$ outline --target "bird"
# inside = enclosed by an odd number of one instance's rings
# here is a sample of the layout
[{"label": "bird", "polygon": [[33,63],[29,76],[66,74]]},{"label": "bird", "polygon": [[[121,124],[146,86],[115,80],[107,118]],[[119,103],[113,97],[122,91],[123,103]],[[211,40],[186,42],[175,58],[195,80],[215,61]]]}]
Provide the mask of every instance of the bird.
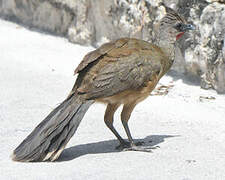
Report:
[{"label": "bird", "polygon": [[[71,138],[75,133],[83,117],[89,108],[93,103],[98,102],[106,104],[106,108],[104,116],[104,121],[106,125],[116,137],[120,143],[117,149],[123,150],[140,151],[149,152],[150,150],[139,144],[134,142],[129,129],[128,122],[135,106],[148,97],[154,89],[162,76],[168,72],[174,62],[175,52],[175,44],[187,31],[195,29],[193,25],[186,22],[184,18],[171,8],[165,6],[166,14],[159,22],[157,26],[156,41],[154,44],[143,40],[132,38],[121,38],[104,44],[95,50],[88,53],[83,59],[73,73],[78,75],[71,91],[66,99],[53,110],[22,142],[13,152],[11,156],[12,160],[21,162],[50,161],[56,161]],[[114,119],[114,114],[120,105],[124,106],[121,113],[121,121],[129,141],[122,138],[113,125]]]}]

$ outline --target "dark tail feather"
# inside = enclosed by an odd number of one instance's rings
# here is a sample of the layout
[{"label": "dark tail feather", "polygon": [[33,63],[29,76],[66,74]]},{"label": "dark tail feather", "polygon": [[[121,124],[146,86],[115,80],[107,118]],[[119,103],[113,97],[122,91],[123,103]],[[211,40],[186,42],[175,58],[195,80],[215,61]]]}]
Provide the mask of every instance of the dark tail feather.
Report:
[{"label": "dark tail feather", "polygon": [[48,160],[53,161],[57,159],[68,142],[73,135],[76,131],[84,115],[88,109],[94,101],[90,100],[86,101],[82,100],[80,96],[72,94],[50,113],[31,133],[13,152],[12,156],[12,160],[25,162],[28,161],[46,161]]}]

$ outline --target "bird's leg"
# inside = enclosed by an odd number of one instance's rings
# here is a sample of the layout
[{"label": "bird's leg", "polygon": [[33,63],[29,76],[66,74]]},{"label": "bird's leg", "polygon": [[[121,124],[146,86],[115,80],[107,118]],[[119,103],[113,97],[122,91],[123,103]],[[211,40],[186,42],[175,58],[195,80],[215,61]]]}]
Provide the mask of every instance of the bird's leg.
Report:
[{"label": "bird's leg", "polygon": [[104,121],[107,126],[113,133],[117,138],[119,140],[120,144],[116,149],[120,149],[122,147],[129,147],[130,143],[124,140],[119,134],[116,130],[113,125],[114,118],[113,117],[115,112],[118,108],[121,105],[119,104],[108,104],[106,109],[104,117]]},{"label": "bird's leg", "polygon": [[143,142],[134,143],[134,141],[131,135],[128,125],[128,121],[130,118],[131,114],[133,110],[136,105],[136,103],[132,103],[130,104],[125,104],[122,111],[121,116],[122,123],[126,132],[126,133],[128,137],[128,139],[130,143],[130,147],[125,147],[124,150],[139,151],[147,152],[151,152],[152,151],[148,148],[142,147],[138,147],[138,146],[143,144]]}]

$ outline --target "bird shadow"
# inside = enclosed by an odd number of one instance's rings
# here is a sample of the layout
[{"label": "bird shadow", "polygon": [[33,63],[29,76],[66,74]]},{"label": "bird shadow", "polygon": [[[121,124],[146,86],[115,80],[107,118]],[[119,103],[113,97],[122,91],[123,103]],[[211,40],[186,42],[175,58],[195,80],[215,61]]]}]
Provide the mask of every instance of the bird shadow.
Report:
[{"label": "bird shadow", "polygon": [[[71,147],[64,150],[61,155],[57,161],[57,162],[61,162],[68,161],[75,159],[88,154],[92,154],[109,153],[114,153],[119,152],[121,151],[114,148],[118,145],[118,141],[116,140],[109,140],[107,141],[102,141],[94,143],[83,144]],[[166,138],[177,137],[179,136],[177,135],[152,135],[148,136],[143,139],[136,139],[133,141],[137,142],[141,141],[145,143],[141,146],[152,148],[151,147],[157,146],[158,147],[157,145],[165,141]]]},{"label": "bird shadow", "polygon": [[181,80],[186,84],[195,86],[199,86],[201,83],[201,79],[198,77],[189,73],[184,74],[177,72],[173,70],[171,70],[166,74],[173,78],[173,81]]}]

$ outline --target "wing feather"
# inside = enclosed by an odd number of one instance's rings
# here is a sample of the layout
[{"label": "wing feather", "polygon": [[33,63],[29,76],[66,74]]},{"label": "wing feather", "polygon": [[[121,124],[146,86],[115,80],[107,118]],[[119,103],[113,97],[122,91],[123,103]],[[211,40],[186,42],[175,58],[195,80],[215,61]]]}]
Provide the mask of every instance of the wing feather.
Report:
[{"label": "wing feather", "polygon": [[[160,64],[154,66],[146,61],[142,60],[142,62],[140,65],[140,59],[138,64],[132,59],[126,62],[121,64],[121,62],[117,60],[117,63],[111,64],[106,65],[96,77],[93,81],[91,87],[87,93],[88,93],[88,97],[93,98],[108,97],[116,94],[123,91],[132,89],[134,90],[144,85],[144,83],[150,80],[153,75],[159,72],[161,67]],[[126,64],[129,63],[129,65]]]},{"label": "wing feather", "polygon": [[95,50],[90,52],[86,55],[85,55],[83,59],[76,69],[75,68],[74,74],[79,73],[81,71],[91,63],[97,60],[108,53],[110,51],[113,49],[121,47],[129,41],[129,39],[127,38],[123,38],[114,42],[110,42],[102,45],[102,46]]},{"label": "wing feather", "polygon": [[[100,98],[112,96],[118,93],[122,92],[126,90],[135,90],[145,85],[145,83],[152,80],[152,78],[159,75],[162,69],[162,63],[159,57],[160,52],[159,48],[151,44],[141,40],[133,39],[120,39],[113,44],[105,45],[108,47],[104,49],[99,48],[97,51],[97,54],[102,54],[101,56],[95,55],[87,55],[78,67],[75,72],[83,71],[81,70],[86,67],[91,67],[90,70],[83,75],[79,73],[78,79],[81,78],[81,83],[78,89],[78,92],[85,93],[87,98],[90,99]],[[91,66],[89,64],[97,59],[95,58],[99,58],[99,62]]]}]

